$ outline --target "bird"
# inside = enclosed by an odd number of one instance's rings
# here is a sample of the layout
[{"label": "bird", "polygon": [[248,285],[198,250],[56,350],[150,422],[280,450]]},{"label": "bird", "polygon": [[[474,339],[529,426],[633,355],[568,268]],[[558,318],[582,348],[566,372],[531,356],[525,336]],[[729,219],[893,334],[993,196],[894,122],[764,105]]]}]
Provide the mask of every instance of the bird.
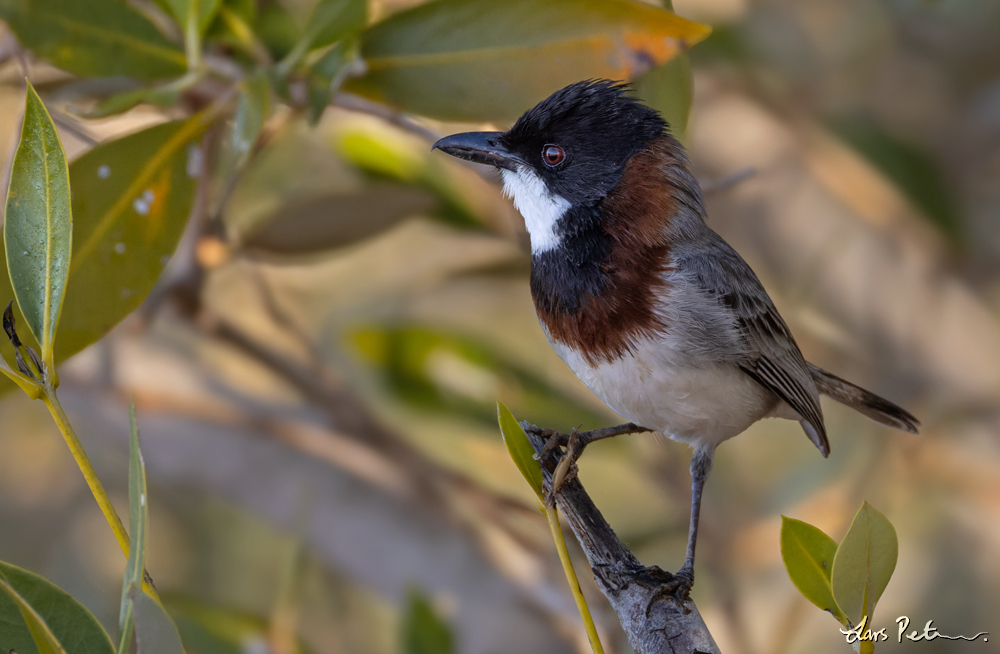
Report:
[{"label": "bird", "polygon": [[595,78],[568,85],[524,113],[508,131],[468,132],[445,136],[431,147],[454,157],[499,168],[504,190],[523,217],[530,240],[531,260],[530,288],[539,323],[553,349],[585,385],[628,424],[591,432],[588,441],[571,444],[576,457],[590,440],[629,432],[652,431],[691,446],[692,501],[685,563],[673,577],[670,593],[687,598],[694,581],[694,561],[702,494],[717,446],[764,418],[795,419],[825,458],[831,452],[819,398],[822,393],[882,424],[916,434],[920,422],[906,410],[805,360],[787,325],[749,264],[710,226],[699,184],[692,173],[687,153],[659,112],[638,100],[626,82]]}]

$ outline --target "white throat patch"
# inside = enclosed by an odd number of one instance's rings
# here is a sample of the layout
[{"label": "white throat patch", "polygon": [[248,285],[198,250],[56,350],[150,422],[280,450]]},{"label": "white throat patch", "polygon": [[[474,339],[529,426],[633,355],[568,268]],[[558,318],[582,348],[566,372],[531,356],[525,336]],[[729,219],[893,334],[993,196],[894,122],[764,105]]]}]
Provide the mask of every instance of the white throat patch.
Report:
[{"label": "white throat patch", "polygon": [[570,203],[560,196],[550,192],[542,179],[529,168],[520,165],[517,171],[501,170],[504,183],[504,194],[513,200],[515,206],[523,216],[527,230],[530,235],[532,253],[540,253],[559,247],[560,239],[556,232],[556,223],[570,207]]}]

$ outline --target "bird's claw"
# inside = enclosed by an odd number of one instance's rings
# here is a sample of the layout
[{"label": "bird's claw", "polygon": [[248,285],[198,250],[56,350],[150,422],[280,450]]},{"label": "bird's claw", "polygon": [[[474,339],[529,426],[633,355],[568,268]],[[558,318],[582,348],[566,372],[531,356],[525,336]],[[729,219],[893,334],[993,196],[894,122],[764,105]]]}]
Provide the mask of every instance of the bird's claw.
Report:
[{"label": "bird's claw", "polygon": [[566,446],[568,444],[570,436],[564,433],[549,429],[541,429],[537,432],[540,437],[548,438],[540,453],[536,454],[535,457],[538,460],[544,460],[550,456],[553,452],[558,450],[558,448]]},{"label": "bird's claw", "polygon": [[560,456],[552,477],[551,487],[545,501],[550,505],[554,505],[554,497],[566,482],[572,480],[575,475],[575,464],[587,443],[582,443],[578,433],[579,425],[569,435],[559,432],[552,432],[538,457],[541,461],[550,456],[561,447],[566,447],[565,452]]}]

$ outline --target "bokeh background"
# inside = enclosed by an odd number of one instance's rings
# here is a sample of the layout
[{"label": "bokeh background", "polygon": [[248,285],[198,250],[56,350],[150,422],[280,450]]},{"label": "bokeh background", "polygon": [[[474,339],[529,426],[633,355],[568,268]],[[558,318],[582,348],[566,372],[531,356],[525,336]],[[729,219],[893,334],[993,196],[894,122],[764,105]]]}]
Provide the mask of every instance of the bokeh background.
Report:
[{"label": "bokeh background", "polygon": [[[150,571],[197,652],[395,653],[401,650],[401,614],[413,592],[425,595],[453,632],[458,653],[583,652],[588,648],[542,516],[504,449],[495,423],[495,400],[505,401],[519,418],[563,430],[609,425],[618,419],[578,382],[547,345],[534,317],[528,286],[527,236],[492,174],[427,150],[434,137],[471,127],[405,115],[346,94],[311,127],[304,113],[275,107],[249,166],[224,203],[204,211],[219,220],[192,223],[158,288],[138,312],[61,368],[60,396],[121,514],[127,514],[127,406],[136,402],[151,491]],[[919,437],[891,431],[831,402],[823,403],[833,452],[825,461],[793,422],[765,421],[720,448],[704,502],[695,598],[722,651],[737,654],[847,651],[837,623],[800,597],[782,567],[778,540],[781,514],[806,520],[839,540],[864,499],[894,522],[900,541],[899,563],[873,621],[892,637],[879,651],[1000,653],[1000,286],[1000,4],[992,0],[674,0],[677,14],[712,25],[714,34],[690,51],[694,98],[684,139],[705,189],[711,224],[748,260],[770,292],[808,359],[910,409],[925,425]],[[125,561],[43,405],[10,391],[0,399],[0,558],[40,573],[74,594],[114,632]],[[580,478],[612,525],[644,562],[675,570],[683,560],[689,498],[688,447],[643,435],[593,445],[582,459]],[[47,100],[71,157],[101,142],[180,115],[181,109],[142,106],[110,119],[86,120],[72,114],[73,94],[58,95],[71,77],[21,49],[9,30],[0,37],[0,150],[7,171],[19,133],[26,73]],[[929,619],[945,634],[997,633],[989,642],[895,644],[895,618],[906,615],[918,630]],[[610,651],[631,651],[580,558],[577,564]],[[370,0],[369,22],[420,3]],[[284,3],[293,18],[308,15],[309,0]]]}]

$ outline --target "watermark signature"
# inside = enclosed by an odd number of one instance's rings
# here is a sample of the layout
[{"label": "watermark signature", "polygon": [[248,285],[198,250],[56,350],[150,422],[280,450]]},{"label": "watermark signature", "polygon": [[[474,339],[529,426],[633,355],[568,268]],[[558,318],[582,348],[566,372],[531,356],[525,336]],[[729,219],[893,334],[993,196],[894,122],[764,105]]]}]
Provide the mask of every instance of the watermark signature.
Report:
[{"label": "watermark signature", "polygon": [[[911,620],[906,616],[900,616],[895,621],[898,627],[897,642],[901,644],[904,638],[912,642],[931,641],[940,638],[951,640],[976,641],[982,638],[982,642],[988,642],[989,632],[980,632],[971,637],[962,635],[954,636],[944,634],[938,631],[931,619],[926,622],[922,631],[914,630],[907,633]],[[857,627],[839,630],[845,635],[848,645],[860,641],[867,641],[878,642],[887,641],[889,637],[885,628],[874,630],[867,627],[868,616],[865,616]]]}]

